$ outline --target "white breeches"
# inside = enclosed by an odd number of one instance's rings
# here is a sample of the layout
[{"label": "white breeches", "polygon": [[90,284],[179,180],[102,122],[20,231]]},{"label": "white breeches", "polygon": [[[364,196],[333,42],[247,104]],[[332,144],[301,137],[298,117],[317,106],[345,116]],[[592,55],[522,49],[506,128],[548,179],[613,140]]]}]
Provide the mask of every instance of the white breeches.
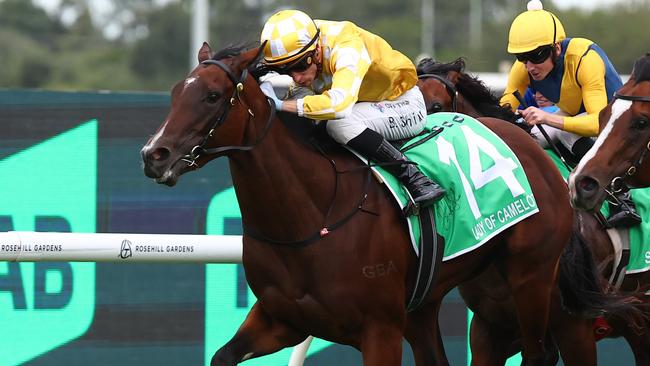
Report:
[{"label": "white breeches", "polygon": [[338,142],[344,144],[358,135],[367,128],[374,130],[389,140],[397,140],[412,137],[420,133],[424,128],[426,121],[426,109],[422,93],[418,87],[414,87],[395,100],[378,102],[359,102],[353,106],[350,115],[344,118],[328,121],[327,128],[328,133]]},{"label": "white breeches", "polygon": [[[560,143],[570,151],[572,151],[572,148],[575,142],[583,136],[577,135],[573,133],[561,130],[551,126],[544,124],[543,128],[549,136],[551,140],[554,144]],[[534,125],[531,130],[532,135],[536,138],[539,144],[544,148],[550,148],[550,146],[539,129],[537,125]],[[569,115],[564,112],[559,110],[553,114],[565,116]]]}]

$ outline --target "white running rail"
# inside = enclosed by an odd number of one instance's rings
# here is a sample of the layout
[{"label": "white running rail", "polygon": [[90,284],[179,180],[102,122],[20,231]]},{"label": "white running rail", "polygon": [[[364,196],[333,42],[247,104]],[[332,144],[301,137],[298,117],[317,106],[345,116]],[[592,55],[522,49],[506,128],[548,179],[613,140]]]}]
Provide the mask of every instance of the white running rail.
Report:
[{"label": "white running rail", "polygon": [[68,233],[11,231],[9,232],[0,232],[0,261],[25,262],[58,261],[85,262],[121,262],[196,263],[241,263],[242,249],[242,236],[212,235],[136,234],[102,233]]}]

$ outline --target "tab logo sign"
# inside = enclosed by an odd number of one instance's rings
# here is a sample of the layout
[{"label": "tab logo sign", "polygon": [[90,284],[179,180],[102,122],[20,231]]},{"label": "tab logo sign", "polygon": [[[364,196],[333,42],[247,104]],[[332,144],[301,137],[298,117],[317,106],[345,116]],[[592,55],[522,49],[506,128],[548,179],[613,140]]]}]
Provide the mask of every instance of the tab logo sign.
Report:
[{"label": "tab logo sign", "polygon": [[[97,120],[91,120],[77,127],[8,157],[0,161],[0,230],[96,232],[97,150]],[[66,343],[84,334],[92,323],[95,304],[95,263],[26,263],[0,262],[0,323],[2,338],[0,345],[0,365],[18,365]],[[0,250],[14,250],[6,243],[0,243]],[[57,246],[44,246],[40,250],[56,250]]]},{"label": "tab logo sign", "polygon": [[[209,366],[212,357],[217,350],[224,345],[233,337],[245,318],[255,301],[255,296],[247,285],[242,265],[228,264],[207,264],[206,268],[205,343],[205,365]],[[241,235],[241,215],[233,187],[219,193],[213,197],[208,207],[206,222],[206,229],[208,235]],[[288,348],[276,353],[245,361],[246,366],[274,366],[287,365],[293,348]],[[331,345],[331,343],[320,339],[314,339],[309,348],[308,356],[316,353]]]}]

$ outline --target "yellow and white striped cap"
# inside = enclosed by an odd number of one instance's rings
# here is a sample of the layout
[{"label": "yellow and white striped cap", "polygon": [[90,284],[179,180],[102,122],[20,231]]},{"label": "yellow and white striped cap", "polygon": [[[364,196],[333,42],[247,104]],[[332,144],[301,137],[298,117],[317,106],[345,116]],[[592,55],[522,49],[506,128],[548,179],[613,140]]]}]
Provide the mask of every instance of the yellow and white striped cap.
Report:
[{"label": "yellow and white striped cap", "polygon": [[297,59],[307,52],[316,48],[316,40],[319,32],[314,22],[308,15],[301,11],[297,10],[283,10],[276,13],[268,19],[263,28],[260,39],[261,43],[267,42],[264,48],[264,60],[267,64],[278,65],[288,63]]}]

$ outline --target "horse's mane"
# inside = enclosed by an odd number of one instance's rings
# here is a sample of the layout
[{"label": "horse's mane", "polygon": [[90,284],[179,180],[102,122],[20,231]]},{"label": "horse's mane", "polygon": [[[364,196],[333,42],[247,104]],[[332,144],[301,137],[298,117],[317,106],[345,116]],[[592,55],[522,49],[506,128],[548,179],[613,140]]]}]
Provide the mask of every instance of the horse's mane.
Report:
[{"label": "horse's mane", "polygon": [[236,56],[245,51],[247,51],[257,46],[253,42],[247,42],[243,43],[231,44],[218,51],[212,56],[212,60],[220,60],[231,57]]},{"label": "horse's mane", "polygon": [[416,68],[418,75],[427,74],[433,74],[446,77],[449,72],[457,72],[459,76],[456,86],[459,93],[480,113],[486,116],[497,118],[509,121],[513,121],[518,118],[510,108],[500,106],[498,97],[494,95],[488,87],[477,76],[473,76],[464,72],[465,66],[465,61],[462,57],[448,63],[444,63],[438,62],[430,58],[426,58],[420,61]]},{"label": "horse's mane", "polygon": [[420,61],[416,67],[417,75],[428,74],[433,74],[445,77],[448,72],[453,71],[460,73],[464,70],[465,66],[464,58],[460,57],[453,61],[448,63],[442,63],[436,61],[431,58],[425,58]]},{"label": "horse's mane", "polygon": [[644,81],[650,81],[650,51],[642,57],[637,60],[634,65],[633,73],[633,77],[635,81],[635,84]]},{"label": "horse's mane", "polygon": [[[227,58],[236,56],[243,52],[248,51],[254,48],[259,48],[259,42],[245,42],[241,43],[231,44],[220,50],[215,53],[214,54],[211,59],[214,60],[221,60]],[[251,74],[255,79],[255,80],[259,81],[259,77],[267,73],[268,69],[264,67],[262,63],[256,61],[251,64],[248,69]]]}]

